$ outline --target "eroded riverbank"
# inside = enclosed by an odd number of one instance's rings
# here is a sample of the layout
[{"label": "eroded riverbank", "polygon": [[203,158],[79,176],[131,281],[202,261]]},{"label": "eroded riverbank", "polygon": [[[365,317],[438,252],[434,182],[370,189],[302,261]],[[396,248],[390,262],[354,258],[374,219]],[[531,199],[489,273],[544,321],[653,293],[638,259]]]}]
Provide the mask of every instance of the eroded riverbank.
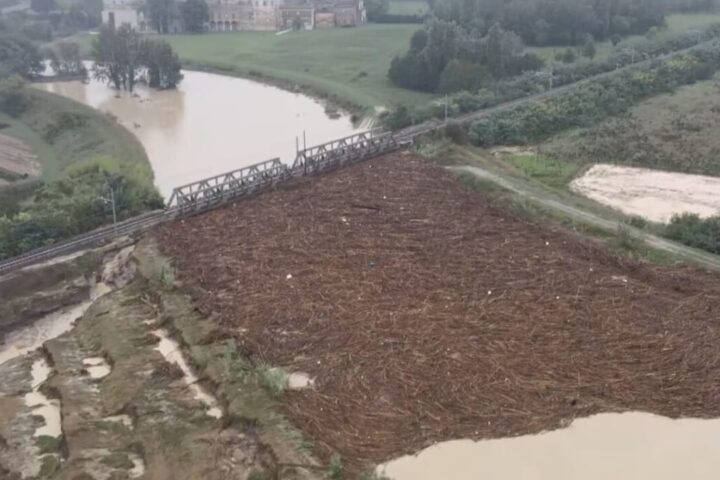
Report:
[{"label": "eroded riverbank", "polygon": [[69,329],[43,341],[41,350],[28,350],[0,363],[0,478],[117,479],[123,478],[178,479],[274,478],[282,471],[282,478],[311,479],[318,464],[301,452],[299,436],[293,436],[291,427],[277,413],[277,402],[263,385],[263,373],[245,361],[231,344],[214,342],[216,324],[195,311],[188,299],[176,292],[166,275],[167,267],[147,241],[137,248],[133,244],[113,252],[98,278],[110,280],[108,266],[121,259],[123,283],[112,283],[102,295],[94,297]]}]

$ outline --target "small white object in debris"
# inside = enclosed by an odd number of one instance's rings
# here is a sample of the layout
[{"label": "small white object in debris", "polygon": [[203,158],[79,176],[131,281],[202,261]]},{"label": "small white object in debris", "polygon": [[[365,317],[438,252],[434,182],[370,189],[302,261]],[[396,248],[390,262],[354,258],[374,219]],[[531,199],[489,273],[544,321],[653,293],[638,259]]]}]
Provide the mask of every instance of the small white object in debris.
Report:
[{"label": "small white object in debris", "polygon": [[292,390],[299,390],[307,388],[314,386],[315,380],[305,373],[301,372],[295,372],[288,375],[288,387]]},{"label": "small white object in debris", "polygon": [[341,220],[342,222],[347,224],[348,223],[348,219],[347,218],[343,216],[342,218],[341,216]]},{"label": "small white object in debris", "polygon": [[549,241],[546,241],[545,244],[547,246],[551,245],[550,244]]},{"label": "small white object in debris", "polygon": [[286,277],[287,280],[291,280],[293,278],[291,274],[288,274]]},{"label": "small white object in debris", "polygon": [[492,291],[490,290],[488,290],[487,294],[490,295],[492,294]]}]

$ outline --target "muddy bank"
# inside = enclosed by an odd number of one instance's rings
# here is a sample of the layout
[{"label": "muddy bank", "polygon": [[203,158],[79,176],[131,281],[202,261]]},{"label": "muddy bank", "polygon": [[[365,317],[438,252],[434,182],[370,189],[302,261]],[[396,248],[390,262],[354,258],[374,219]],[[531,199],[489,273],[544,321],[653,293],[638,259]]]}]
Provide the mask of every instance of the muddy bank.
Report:
[{"label": "muddy bank", "polygon": [[31,322],[41,316],[65,307],[74,305],[89,297],[91,283],[101,266],[103,253],[85,251],[19,270],[0,277],[0,338],[10,330]]},{"label": "muddy bank", "polygon": [[234,341],[255,360],[306,373],[315,380],[313,387],[287,395],[284,402],[290,416],[326,460],[337,452],[353,468],[384,462],[404,453],[414,453],[438,441],[506,437],[560,428],[573,419],[603,412],[641,410],[672,417],[720,417],[720,327],[716,320],[720,302],[720,277],[690,269],[658,267],[631,262],[567,232],[526,221],[464,186],[439,169],[411,155],[399,152],[160,228],[159,242],[176,263],[179,281],[204,312],[216,314],[223,338]]},{"label": "muddy bank", "polygon": [[675,215],[686,213],[692,213],[704,218],[720,214],[720,178],[622,166],[601,164],[593,166],[582,176],[571,182],[571,189],[600,203],[617,209],[628,215],[637,215],[653,222],[666,223]]},{"label": "muddy bank", "polygon": [[[276,414],[276,400],[267,392],[253,366],[245,361],[238,350],[228,344],[215,342],[216,321],[198,313],[186,297],[175,291],[166,262],[159,258],[153,246],[143,242],[139,248],[132,246],[118,251],[113,258],[133,267],[123,269],[122,281],[95,298],[69,331],[44,342],[42,349],[0,363],[0,477],[10,479],[20,475],[67,480],[82,478],[113,479],[141,478],[170,480],[272,478],[313,479],[318,464],[298,450],[300,443],[288,423]],[[100,277],[107,280],[110,261]]]}]

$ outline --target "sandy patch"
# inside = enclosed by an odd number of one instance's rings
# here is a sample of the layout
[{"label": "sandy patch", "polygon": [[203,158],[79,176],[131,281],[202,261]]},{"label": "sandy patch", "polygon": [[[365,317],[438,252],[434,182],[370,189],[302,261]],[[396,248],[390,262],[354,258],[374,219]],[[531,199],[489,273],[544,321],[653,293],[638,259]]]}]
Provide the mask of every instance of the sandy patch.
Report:
[{"label": "sandy patch", "polygon": [[673,215],[685,213],[695,213],[704,218],[720,214],[720,178],[604,164],[592,166],[583,176],[571,182],[571,190],[630,215],[638,215],[654,222],[667,223]]},{"label": "sandy patch", "polygon": [[35,154],[32,151],[24,142],[16,138],[0,134],[0,168],[18,175],[36,176],[40,174],[40,165]]}]

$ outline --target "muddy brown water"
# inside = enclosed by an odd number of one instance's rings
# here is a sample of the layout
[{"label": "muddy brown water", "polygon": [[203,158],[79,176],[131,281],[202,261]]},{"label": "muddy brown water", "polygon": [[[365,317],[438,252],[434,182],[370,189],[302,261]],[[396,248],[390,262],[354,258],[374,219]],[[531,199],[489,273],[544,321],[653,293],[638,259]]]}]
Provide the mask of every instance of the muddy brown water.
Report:
[{"label": "muddy brown water", "polygon": [[470,440],[449,441],[434,445],[414,456],[402,457],[379,467],[378,471],[393,480],[433,480],[448,478],[455,480],[499,479],[528,480],[542,479],[565,480],[602,480],[616,478],[643,480],[673,480],[682,478],[696,480],[717,479],[720,471],[720,420],[679,419],[675,420],[646,413],[632,412],[620,414],[602,414],[576,420],[567,428],[537,435],[474,442]]},{"label": "muddy brown water", "polygon": [[600,164],[592,167],[582,176],[571,183],[572,190],[596,201],[619,210],[628,215],[637,215],[655,222],[666,223],[675,215],[691,213],[706,217],[720,214],[720,178],[613,165]]},{"label": "muddy brown water", "polygon": [[138,87],[133,94],[117,92],[101,82],[55,82],[36,84],[37,88],[67,97],[113,115],[141,141],[147,153],[155,173],[156,184],[165,197],[169,196],[173,188],[187,183],[277,157],[289,163],[294,157],[297,136],[301,144],[304,130],[308,146],[336,139],[365,128],[352,123],[348,114],[342,114],[337,118],[330,118],[322,104],[310,97],[243,79],[201,72],[185,71],[183,81],[177,90],[159,91]]}]

